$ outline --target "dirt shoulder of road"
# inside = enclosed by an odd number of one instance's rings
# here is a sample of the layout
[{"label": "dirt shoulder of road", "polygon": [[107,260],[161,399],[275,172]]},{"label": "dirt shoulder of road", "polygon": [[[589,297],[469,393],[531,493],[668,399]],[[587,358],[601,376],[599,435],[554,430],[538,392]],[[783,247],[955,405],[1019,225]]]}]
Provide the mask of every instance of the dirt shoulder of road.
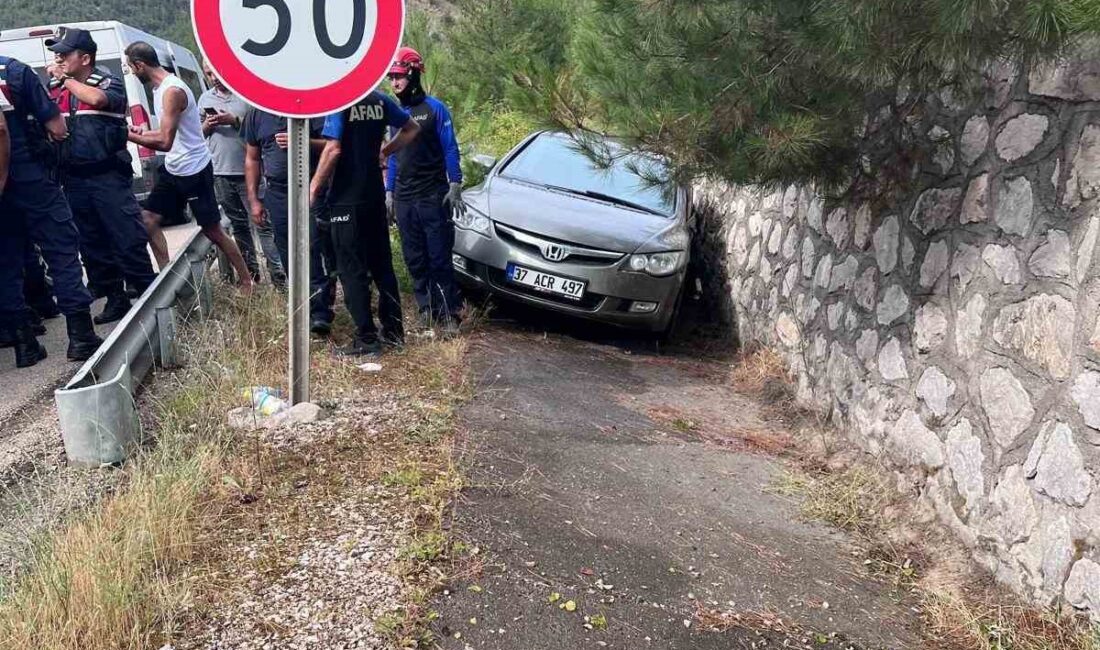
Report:
[{"label": "dirt shoulder of road", "polygon": [[[54,513],[40,507],[46,496],[43,487],[10,490],[10,513],[41,518],[43,526],[14,530],[26,552],[12,557],[13,574],[0,597],[0,647],[22,650],[134,648],[311,647],[384,648],[408,645],[426,630],[424,601],[437,585],[439,564],[452,554],[444,533],[445,515],[460,484],[451,457],[454,406],[465,398],[465,341],[414,340],[405,351],[384,356],[379,372],[331,355],[329,342],[316,345],[311,365],[320,419],[269,430],[230,430],[226,412],[242,403],[241,388],[254,385],[279,386],[285,379],[284,301],[274,293],[241,302],[227,289],[219,292],[214,318],[188,325],[182,346],[189,360],[182,370],[157,374],[142,396],[143,427],[149,439],[147,448],[121,468],[85,471],[77,478],[66,468],[48,470],[48,460],[60,461],[59,448],[47,449],[29,466],[57,476],[50,489],[84,490],[86,476],[102,482],[81,504]],[[333,344],[345,342],[351,325],[341,318]],[[28,485],[24,475],[14,473],[11,485]]]}]

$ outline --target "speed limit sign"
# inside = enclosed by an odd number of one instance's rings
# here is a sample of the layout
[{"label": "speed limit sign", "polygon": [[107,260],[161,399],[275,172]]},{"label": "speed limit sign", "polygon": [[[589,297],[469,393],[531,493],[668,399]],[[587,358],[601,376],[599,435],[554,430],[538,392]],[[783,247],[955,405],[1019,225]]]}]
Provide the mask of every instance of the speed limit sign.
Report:
[{"label": "speed limit sign", "polygon": [[387,73],[402,37],[405,13],[403,0],[192,0],[192,17],[196,36],[201,50],[208,62],[232,91],[250,103],[273,113],[289,117],[314,117],[335,113],[355,103],[378,85]]}]

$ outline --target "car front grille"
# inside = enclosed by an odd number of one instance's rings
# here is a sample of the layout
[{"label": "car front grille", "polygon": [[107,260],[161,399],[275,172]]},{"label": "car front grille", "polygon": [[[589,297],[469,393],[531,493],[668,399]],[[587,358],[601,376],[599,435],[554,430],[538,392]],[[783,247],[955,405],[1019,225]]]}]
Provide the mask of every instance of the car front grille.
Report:
[{"label": "car front grille", "polygon": [[494,223],[497,236],[505,242],[539,256],[551,262],[568,262],[572,264],[595,266],[607,266],[617,263],[624,257],[624,253],[590,248],[538,235],[498,223]]}]

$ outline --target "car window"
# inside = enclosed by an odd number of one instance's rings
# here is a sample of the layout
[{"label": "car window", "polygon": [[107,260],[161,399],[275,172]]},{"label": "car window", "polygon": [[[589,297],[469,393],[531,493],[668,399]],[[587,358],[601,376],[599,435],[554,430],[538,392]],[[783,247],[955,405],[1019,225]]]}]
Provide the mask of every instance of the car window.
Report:
[{"label": "car window", "polygon": [[615,157],[610,167],[604,170],[586,154],[579,151],[574,141],[564,135],[547,133],[539,136],[511,160],[500,173],[504,176],[543,185],[547,185],[582,193],[591,192],[623,200],[670,217],[675,214],[676,189],[674,184],[659,180],[665,176],[663,167],[658,161],[638,155],[624,154]]}]

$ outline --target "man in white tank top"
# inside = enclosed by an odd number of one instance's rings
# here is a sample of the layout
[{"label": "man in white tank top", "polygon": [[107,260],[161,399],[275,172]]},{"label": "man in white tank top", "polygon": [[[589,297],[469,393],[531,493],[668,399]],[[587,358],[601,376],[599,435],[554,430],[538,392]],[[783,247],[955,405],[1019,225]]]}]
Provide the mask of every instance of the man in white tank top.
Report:
[{"label": "man in white tank top", "polygon": [[221,227],[221,216],[215,195],[213,168],[209,151],[203,134],[196,100],[191,90],[184,82],[161,66],[155,49],[147,43],[138,40],[125,49],[127,63],[139,80],[154,86],[154,112],[160,119],[159,128],[153,131],[131,126],[129,140],[141,146],[166,153],[163,168],[159,170],[155,184],[143,207],[143,215],[150,237],[150,245],[161,269],[169,262],[167,244],[160,226],[164,215],[178,216],[188,205],[204,235],[224,253],[236,271],[242,293],[251,294],[253,287],[251,275],[236,243]]}]

